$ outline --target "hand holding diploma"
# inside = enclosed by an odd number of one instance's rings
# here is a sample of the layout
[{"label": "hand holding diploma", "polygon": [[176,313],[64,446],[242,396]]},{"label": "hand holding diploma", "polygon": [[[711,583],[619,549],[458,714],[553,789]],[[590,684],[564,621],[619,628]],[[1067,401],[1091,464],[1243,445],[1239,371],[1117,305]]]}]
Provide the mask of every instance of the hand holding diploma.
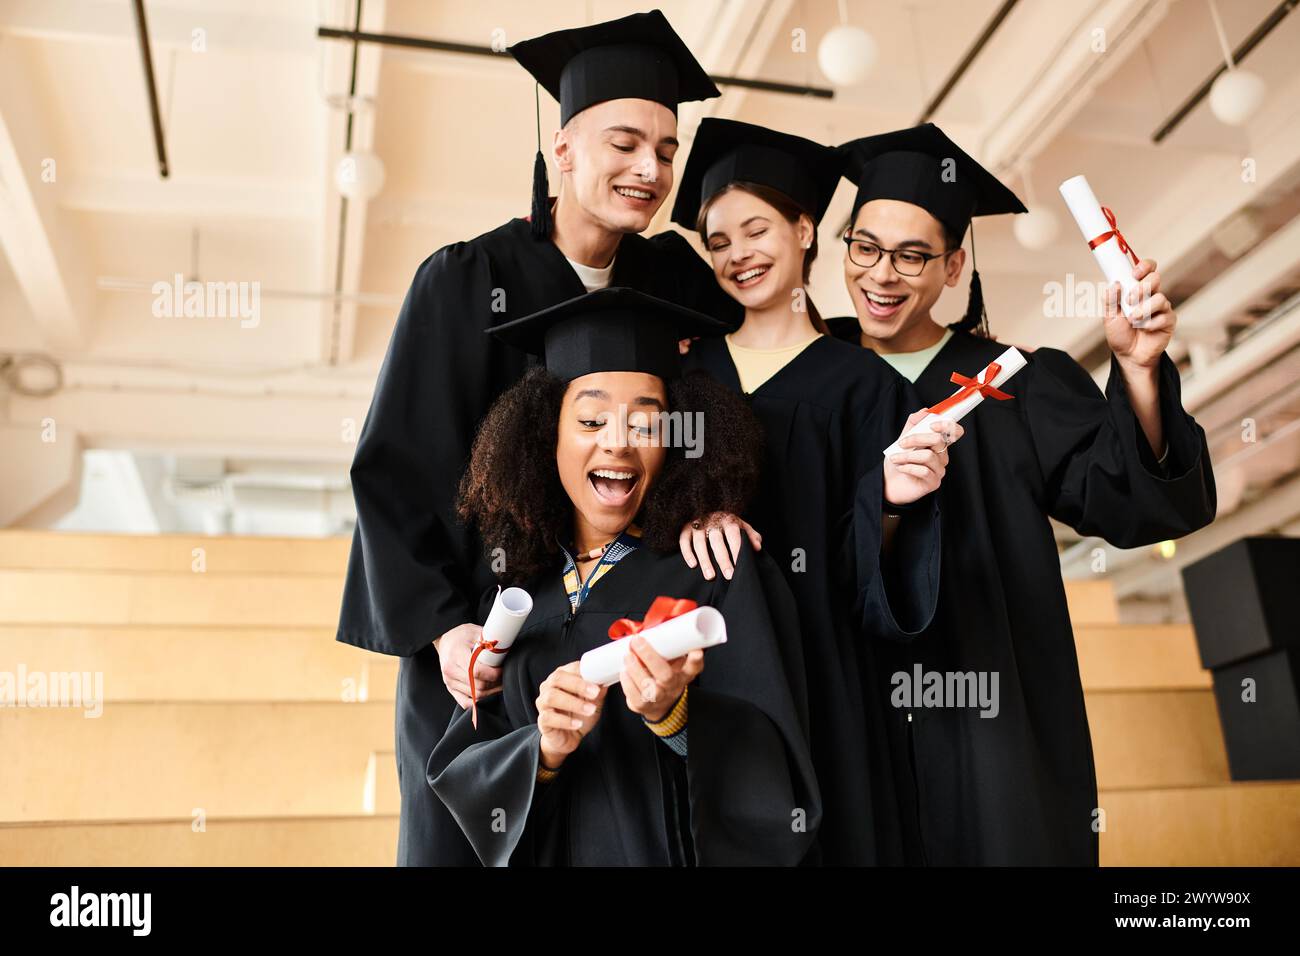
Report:
[{"label": "hand holding diploma", "polygon": [[700,674],[704,667],[704,650],[696,648],[684,655],[670,660],[659,654],[646,638],[638,636],[630,639],[630,646],[619,677],[628,709],[652,723],[663,720],[692,680]]},{"label": "hand holding diploma", "polygon": [[575,661],[555,670],[541,685],[536,702],[538,713],[538,727],[541,733],[541,764],[548,769],[556,770],[595,726],[600,718],[607,689],[585,680],[581,675],[579,663]]},{"label": "hand holding diploma", "polygon": [[470,689],[470,705],[473,725],[477,727],[477,705],[478,691],[476,677],[477,667],[481,663],[497,669],[504,663],[506,653],[512,645],[532,609],[532,597],[521,588],[512,587],[502,591],[499,587],[493,605],[469,657],[466,668],[466,681]]},{"label": "hand holding diploma", "polygon": [[899,440],[887,450],[884,468],[884,496],[887,504],[904,505],[913,502],[936,490],[940,486],[949,462],[948,447],[965,433],[960,423],[934,416],[928,409],[922,409],[909,416]]},{"label": "hand holding diploma", "polygon": [[[1176,315],[1168,298],[1160,291],[1161,278],[1154,260],[1144,259],[1132,268],[1135,285],[1125,292],[1117,282],[1107,290],[1104,302],[1104,321],[1108,345],[1127,373],[1154,369],[1170,343],[1176,323]],[[1126,302],[1141,320],[1136,323],[1125,317],[1121,310]]]},{"label": "hand holding diploma", "polygon": [[488,665],[481,657],[474,664],[472,685],[468,678],[470,661],[474,648],[482,642],[483,628],[478,624],[466,623],[449,630],[433,642],[439,656],[440,668],[445,685],[455,701],[463,709],[470,709],[474,698],[488,697],[501,691],[501,668]]},{"label": "hand holding diploma", "polygon": [[483,626],[481,659],[490,666],[499,667],[504,663],[505,654],[512,645],[532,609],[532,597],[524,590],[516,586],[503,590],[499,588],[488,617]]},{"label": "hand holding diploma", "polygon": [[[1166,449],[1160,405],[1158,373],[1160,359],[1169,345],[1176,322],[1176,316],[1168,299],[1160,291],[1160,277],[1154,261],[1142,260],[1132,269],[1139,286],[1130,293],[1123,293],[1118,283],[1108,289],[1105,301],[1105,330],[1108,344],[1116,358],[1125,383],[1125,389],[1130,405],[1155,456],[1162,459]],[[1131,296],[1143,320],[1136,324],[1119,312],[1120,295]]]}]

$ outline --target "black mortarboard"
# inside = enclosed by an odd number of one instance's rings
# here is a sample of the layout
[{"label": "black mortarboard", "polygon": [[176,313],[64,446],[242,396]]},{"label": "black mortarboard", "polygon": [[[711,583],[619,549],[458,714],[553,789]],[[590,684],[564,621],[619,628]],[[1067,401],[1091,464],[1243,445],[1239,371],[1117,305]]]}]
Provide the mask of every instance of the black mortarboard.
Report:
[{"label": "black mortarboard", "polygon": [[672,220],[688,229],[695,230],[699,211],[707,201],[730,183],[745,182],[773,188],[792,199],[812,216],[815,224],[820,222],[837,187],[841,171],[838,151],[813,141],[760,126],[726,119],[704,118],[699,125],[679,187]]},{"label": "black mortarboard", "polygon": [[512,45],[508,51],[561,104],[561,126],[575,114],[595,104],[612,99],[631,98],[651,100],[667,106],[675,115],[678,103],[719,97],[720,92],[660,11],[656,10],[584,27],[557,31]]},{"label": "black mortarboard", "polygon": [[1027,212],[1017,196],[951,140],[935,124],[927,124],[854,140],[841,145],[844,175],[856,184],[858,190],[853,207],[853,217],[865,202],[877,199],[892,199],[911,203],[927,210],[959,239],[964,236],[972,216]]},{"label": "black mortarboard", "polygon": [[617,371],[645,372],[667,380],[679,377],[682,369],[678,341],[688,337],[723,334],[731,327],[718,319],[625,287],[609,287],[580,296],[490,329],[488,333],[522,350],[541,357],[549,371],[566,381],[594,372]]},{"label": "black mortarboard", "polygon": [[[600,102],[621,98],[646,99],[666,105],[676,115],[678,103],[718,97],[719,91],[659,9],[589,26],[557,31],[511,45],[508,52],[561,104],[561,125],[565,125],[577,113]],[[538,120],[538,148],[534,162],[531,219],[533,235],[539,239],[549,238],[552,229],[545,161],[540,145],[540,113]]]},{"label": "black mortarboard", "polygon": [[[857,185],[851,222],[865,203],[877,199],[891,199],[911,203],[928,211],[961,243],[973,217],[1028,212],[1018,197],[942,132],[935,124],[927,124],[858,139],[840,145],[844,175]],[[952,327],[987,335],[988,330],[980,277],[975,263],[974,239],[972,234],[972,273],[966,314]]]}]

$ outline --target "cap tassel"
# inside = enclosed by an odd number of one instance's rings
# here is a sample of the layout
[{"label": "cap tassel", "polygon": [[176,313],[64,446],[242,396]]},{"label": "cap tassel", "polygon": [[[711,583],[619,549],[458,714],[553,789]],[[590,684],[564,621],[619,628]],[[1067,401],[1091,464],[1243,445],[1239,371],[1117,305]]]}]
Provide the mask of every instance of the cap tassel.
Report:
[{"label": "cap tassel", "polygon": [[974,230],[972,225],[971,231],[972,249],[972,271],[967,308],[962,319],[949,325],[951,330],[966,332],[985,338],[990,338],[987,316],[982,289],[982,284],[978,270],[975,264],[975,253]]},{"label": "cap tassel", "polygon": [[540,105],[539,84],[535,84],[535,112],[537,124],[537,150],[534,163],[532,197],[530,217],[531,233],[536,240],[550,240],[553,229],[553,221],[551,216],[546,162],[541,148],[540,127]]},{"label": "cap tassel", "polygon": [[546,161],[540,149],[536,154],[533,173],[533,188],[530,220],[532,236],[538,240],[550,239],[553,227],[550,206]]},{"label": "cap tassel", "polygon": [[963,318],[959,321],[948,326],[955,331],[965,331],[985,338],[989,338],[989,333],[986,310],[984,304],[981,280],[977,270],[973,270],[970,282],[970,288],[967,308]]}]

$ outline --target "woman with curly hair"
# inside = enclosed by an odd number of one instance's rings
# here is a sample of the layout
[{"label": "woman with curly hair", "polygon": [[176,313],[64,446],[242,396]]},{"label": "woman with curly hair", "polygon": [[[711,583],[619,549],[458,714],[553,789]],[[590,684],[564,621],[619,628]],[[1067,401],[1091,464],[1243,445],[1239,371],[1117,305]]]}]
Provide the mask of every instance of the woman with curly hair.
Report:
[{"label": "woman with curly hair", "polygon": [[[677,339],[723,330],[716,320],[623,288],[594,292],[491,331],[545,360],[496,401],[480,429],[461,488],[459,514],[477,527],[501,582],[522,585],[534,598],[533,610],[505,658],[500,694],[480,700],[476,715],[460,709],[428,761],[427,780],[486,865],[589,865],[796,864],[807,862],[822,814],[806,738],[807,706],[799,624],[788,589],[773,562],[743,541],[731,577],[708,580],[682,562],[676,550],[680,528],[697,514],[743,511],[758,481],[761,429],[739,398],[701,373],[682,376]],[[642,637],[633,637],[616,687],[603,689],[580,676],[578,660],[584,652],[608,643],[615,621],[640,621],[660,596],[715,607],[727,622],[727,643],[701,650],[667,661]]]},{"label": "woman with curly hair", "polygon": [[765,429],[766,443],[761,487],[744,517],[763,535],[764,549],[783,569],[800,611],[810,696],[812,752],[825,803],[821,839],[827,864],[899,864],[920,858],[914,820],[901,810],[911,775],[907,750],[909,725],[882,695],[877,655],[883,640],[908,641],[926,627],[936,609],[940,547],[935,495],[947,463],[947,444],[961,435],[961,428],[903,439],[904,453],[885,460],[881,452],[922,414],[908,383],[879,357],[831,337],[806,289],[816,251],[817,230],[841,175],[837,151],[805,139],[747,123],[707,118],[700,124],[681,183],[673,221],[699,231],[721,288],[746,309],[742,326],[724,337],[703,338],[691,346],[688,367],[703,369],[747,400]]}]

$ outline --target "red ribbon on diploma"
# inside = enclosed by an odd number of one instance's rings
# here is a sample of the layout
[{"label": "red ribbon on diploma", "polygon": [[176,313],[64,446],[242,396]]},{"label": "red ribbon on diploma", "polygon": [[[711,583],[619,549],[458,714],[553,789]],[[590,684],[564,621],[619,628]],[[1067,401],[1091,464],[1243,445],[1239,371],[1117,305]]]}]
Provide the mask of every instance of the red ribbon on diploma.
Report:
[{"label": "red ribbon on diploma", "polygon": [[675,617],[688,613],[698,607],[695,601],[688,599],[678,599],[666,596],[659,596],[652,602],[644,620],[640,622],[626,618],[617,620],[610,625],[608,632],[610,639],[615,640],[646,630]]},{"label": "red ribbon on diploma", "polygon": [[1118,228],[1115,215],[1109,207],[1102,206],[1101,210],[1111,229],[1088,242],[1089,248],[1093,250],[1113,237],[1117,240],[1118,246],[1121,252],[1129,256],[1134,265],[1139,265],[1139,258]]},{"label": "red ribbon on diploma", "polygon": [[998,389],[991,384],[1002,369],[998,362],[990,362],[977,378],[970,378],[956,372],[952,373],[950,381],[963,387],[951,396],[926,410],[935,414],[941,414],[977,392],[985,397],[1000,400],[1008,400],[1014,397]]},{"label": "red ribbon on diploma", "polygon": [[471,716],[473,728],[477,729],[477,698],[476,683],[474,675],[475,664],[478,657],[483,651],[496,651],[498,641],[480,640],[473,649],[468,663],[468,680],[471,691]]}]

